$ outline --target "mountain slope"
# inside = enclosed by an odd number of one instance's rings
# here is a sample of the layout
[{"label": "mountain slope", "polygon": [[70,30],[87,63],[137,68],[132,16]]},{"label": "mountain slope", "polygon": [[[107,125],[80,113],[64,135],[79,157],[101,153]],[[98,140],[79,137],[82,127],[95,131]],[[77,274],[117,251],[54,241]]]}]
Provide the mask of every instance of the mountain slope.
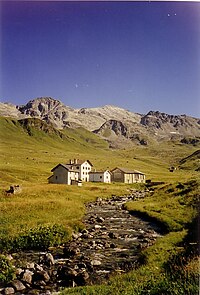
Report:
[{"label": "mountain slope", "polygon": [[[68,106],[66,106],[61,102],[50,97],[42,97],[29,101],[25,106],[16,106],[8,104],[0,104],[0,115],[7,116],[11,116],[19,119],[24,118],[38,118],[48,123],[52,124],[55,128],[64,129],[67,127],[73,128],[82,127],[93,132],[109,142],[111,147],[121,147],[133,144],[138,144],[147,145],[153,141],[174,140],[183,140],[183,138],[190,137],[190,144],[193,142],[198,142],[200,138],[200,119],[184,115],[170,115],[156,111],[151,111],[145,115],[134,113],[115,106],[105,105],[107,106],[96,108],[88,108],[74,109]],[[183,143],[187,142],[181,141]]]},{"label": "mountain slope", "polygon": [[179,161],[179,168],[182,169],[189,170],[193,169],[197,171],[200,171],[200,150],[197,150],[188,156],[184,158]]}]

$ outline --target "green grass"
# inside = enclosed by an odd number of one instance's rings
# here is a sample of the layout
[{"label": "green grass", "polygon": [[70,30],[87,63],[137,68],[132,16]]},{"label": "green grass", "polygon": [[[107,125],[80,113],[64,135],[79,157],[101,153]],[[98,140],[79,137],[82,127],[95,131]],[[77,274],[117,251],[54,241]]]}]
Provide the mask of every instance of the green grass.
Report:
[{"label": "green grass", "polygon": [[81,220],[85,212],[85,202],[93,201],[98,197],[104,197],[123,194],[126,190],[127,186],[123,184],[114,185],[104,184],[95,185],[88,183],[82,187],[48,184],[34,185],[23,187],[23,191],[20,193],[12,196],[8,196],[3,192],[1,192],[0,199],[0,212],[1,210],[0,219],[0,235],[2,240],[7,238],[11,239],[24,232],[44,224],[46,226],[57,224],[62,225],[68,232],[79,229],[82,225]]},{"label": "green grass", "polygon": [[[35,122],[37,126],[22,126],[15,119],[0,118],[0,180],[1,184],[0,193],[0,233],[1,241],[21,242],[21,247],[28,247],[27,240],[33,238],[38,241],[41,232],[49,238],[61,226],[58,240],[69,238],[71,232],[82,227],[81,220],[85,212],[85,203],[94,200],[98,197],[109,197],[113,195],[121,195],[128,194],[130,189],[138,185],[112,184],[100,184],[88,183],[80,187],[47,184],[47,179],[51,174],[51,169],[59,163],[66,163],[70,158],[89,159],[96,169],[111,169],[117,166],[139,170],[145,173],[147,178],[156,181],[165,181],[164,186],[158,187],[152,195],[143,200],[126,204],[129,211],[139,213],[155,220],[163,225],[168,234],[158,240],[154,245],[143,252],[141,257],[145,263],[136,270],[125,275],[113,278],[105,285],[70,289],[66,290],[63,294],[129,294],[182,294],[195,295],[196,281],[196,271],[197,265],[195,257],[188,260],[185,265],[177,266],[177,274],[181,278],[173,277],[172,273],[166,270],[166,263],[170,265],[170,260],[172,256],[178,257],[185,251],[183,246],[179,245],[187,235],[188,227],[197,213],[196,206],[198,199],[198,185],[196,181],[199,177],[199,172],[195,171],[197,164],[196,160],[188,164],[187,169],[181,169],[169,173],[169,166],[179,166],[179,161],[196,151],[199,147],[172,142],[156,144],[150,146],[136,146],[128,150],[109,150],[107,143],[88,131],[80,128],[74,130],[68,129],[59,132],[55,132],[47,126],[42,126],[46,130],[41,130],[40,121]],[[5,192],[11,184],[21,184],[22,193],[8,197]],[[4,243],[4,249],[8,244]],[[165,290],[171,290],[169,293]]]},{"label": "green grass", "polygon": [[63,295],[70,294],[76,295],[77,294],[83,295],[97,294],[106,295],[110,294],[139,295],[144,295],[148,294],[155,295],[180,295],[198,295],[198,285],[199,269],[197,247],[197,208],[199,200],[198,197],[198,187],[199,183],[196,181],[190,181],[183,184],[179,183],[162,187],[152,195],[143,200],[131,202],[127,204],[127,208],[132,212],[139,212],[150,219],[153,219],[164,225],[165,229],[168,233],[162,237],[158,238],[154,245],[142,251],[140,259],[141,265],[136,269],[124,275],[113,277],[104,285],[96,286],[79,287],[72,289],[67,289],[62,292]]}]

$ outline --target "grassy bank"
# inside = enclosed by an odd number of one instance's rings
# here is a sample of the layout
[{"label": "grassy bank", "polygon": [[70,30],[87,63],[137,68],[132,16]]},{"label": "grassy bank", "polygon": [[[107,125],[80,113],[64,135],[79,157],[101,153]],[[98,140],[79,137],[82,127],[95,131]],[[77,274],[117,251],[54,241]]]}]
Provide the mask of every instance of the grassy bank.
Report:
[{"label": "grassy bank", "polygon": [[138,212],[146,218],[156,220],[163,225],[167,233],[162,237],[158,239],[154,245],[142,251],[141,256],[141,266],[127,274],[111,278],[107,285],[82,287],[71,289],[67,289],[62,292],[63,295],[72,294],[90,295],[94,294],[109,295],[107,294],[142,295],[150,294],[153,295],[163,294],[170,295],[198,295],[198,279],[199,275],[198,252],[197,246],[198,240],[197,231],[198,233],[197,211],[198,201],[199,203],[198,191],[199,183],[194,180],[184,183],[177,183],[172,185],[168,185],[156,190],[144,200],[127,203],[127,208],[132,213]]},{"label": "grassy bank", "polygon": [[[83,227],[81,220],[85,212],[85,202],[94,201],[98,197],[104,198],[105,197],[115,195],[123,195],[124,193],[128,194],[128,186],[124,184],[100,184],[96,185],[88,183],[85,183],[83,187],[50,184],[32,185],[23,187],[23,191],[19,194],[8,196],[2,189],[0,199],[0,232],[1,240],[0,244],[1,250],[12,247],[12,240],[18,238],[16,237],[30,233],[32,236],[34,228],[38,233],[38,235],[43,233],[38,229],[42,227],[49,229],[56,225],[60,225],[66,232],[65,238],[69,238],[71,232]],[[30,239],[29,247],[33,247],[34,243]],[[41,242],[39,247],[43,247],[42,242]],[[15,241],[14,246],[17,247]],[[8,243],[4,241],[11,241]]]}]

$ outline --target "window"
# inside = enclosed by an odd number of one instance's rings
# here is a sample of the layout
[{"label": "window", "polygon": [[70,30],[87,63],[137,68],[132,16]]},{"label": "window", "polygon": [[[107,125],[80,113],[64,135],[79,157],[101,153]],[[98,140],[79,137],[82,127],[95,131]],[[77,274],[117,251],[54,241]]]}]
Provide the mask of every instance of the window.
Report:
[{"label": "window", "polygon": [[76,169],[79,169],[79,166],[77,166]]},{"label": "window", "polygon": [[102,179],[102,176],[100,176],[100,179]]}]

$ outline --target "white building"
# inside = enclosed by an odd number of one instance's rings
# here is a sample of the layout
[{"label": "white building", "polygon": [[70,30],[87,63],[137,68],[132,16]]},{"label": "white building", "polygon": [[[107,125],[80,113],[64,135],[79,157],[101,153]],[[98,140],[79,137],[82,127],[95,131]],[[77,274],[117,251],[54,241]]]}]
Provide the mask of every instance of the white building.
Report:
[{"label": "white building", "polygon": [[111,172],[107,170],[105,171],[95,171],[89,172],[89,181],[92,182],[98,182],[111,183]]},{"label": "white building", "polygon": [[79,171],[73,169],[68,165],[63,164],[59,164],[50,171],[53,172],[53,175],[48,178],[49,183],[61,184],[65,184],[69,185],[74,184],[76,183],[78,186],[79,175]]},{"label": "white building", "polygon": [[76,159],[72,160],[69,160],[69,164],[66,165],[69,166],[73,169],[79,172],[79,179],[83,181],[88,182],[89,180],[89,173],[91,170],[93,165],[92,164],[89,160],[83,160]]}]

